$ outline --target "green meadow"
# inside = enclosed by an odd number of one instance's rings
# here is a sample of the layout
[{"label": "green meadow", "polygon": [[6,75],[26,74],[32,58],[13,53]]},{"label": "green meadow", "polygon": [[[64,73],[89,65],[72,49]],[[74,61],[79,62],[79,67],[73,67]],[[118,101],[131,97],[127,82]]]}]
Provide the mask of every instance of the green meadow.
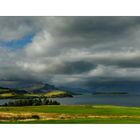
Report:
[{"label": "green meadow", "polygon": [[0,123],[12,123],[17,124],[15,123],[36,124],[85,124],[135,124],[140,123],[140,107],[126,107],[120,106],[100,105],[80,105],[76,106],[52,105],[47,105],[45,106],[36,106],[16,107],[0,107]]}]

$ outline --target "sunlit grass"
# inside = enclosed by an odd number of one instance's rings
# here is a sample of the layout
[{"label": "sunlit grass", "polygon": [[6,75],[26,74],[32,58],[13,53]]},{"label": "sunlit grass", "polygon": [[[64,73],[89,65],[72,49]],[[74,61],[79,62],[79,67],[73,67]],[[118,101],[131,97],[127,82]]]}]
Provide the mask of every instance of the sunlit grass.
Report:
[{"label": "sunlit grass", "polygon": [[0,97],[12,97],[16,95],[13,93],[2,93],[1,95],[0,93]]},{"label": "sunlit grass", "polygon": [[71,95],[64,91],[58,91],[60,90],[56,91],[58,90],[54,91],[51,91],[45,94],[44,92],[43,96],[48,97],[62,97],[60,96],[64,97],[67,96],[71,96]]},{"label": "sunlit grass", "polygon": [[[36,106],[16,107],[0,107],[0,114],[5,113],[10,113],[15,114],[19,117],[14,117],[17,119],[11,119],[9,120],[14,120],[13,123],[20,122],[21,124],[24,119],[20,120],[20,114],[22,114],[22,116],[25,116],[26,123],[140,123],[140,107],[125,107],[121,106],[101,105],[85,105],[71,106],[73,105],[67,106],[61,105],[59,106],[51,105],[48,105],[44,106]],[[39,119],[36,119],[28,120],[28,118],[32,118],[30,117],[32,116],[28,117],[29,114],[33,114],[38,116]],[[5,123],[8,122],[12,122],[7,120]],[[4,123],[3,121],[0,122]],[[44,117],[45,115],[45,119]],[[0,119],[1,121],[1,117]]]}]

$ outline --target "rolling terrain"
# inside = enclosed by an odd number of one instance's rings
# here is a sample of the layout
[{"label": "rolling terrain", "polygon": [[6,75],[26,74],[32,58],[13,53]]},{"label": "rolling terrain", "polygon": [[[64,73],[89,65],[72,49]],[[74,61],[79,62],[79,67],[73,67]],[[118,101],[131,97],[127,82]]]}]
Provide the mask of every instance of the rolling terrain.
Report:
[{"label": "rolling terrain", "polygon": [[0,99],[17,99],[21,98],[20,99],[30,98],[47,97],[53,98],[58,97],[72,97],[71,92],[66,91],[56,88],[55,87],[55,86],[47,84],[33,84],[35,85],[31,85],[25,88],[16,89],[3,87],[0,87]]}]

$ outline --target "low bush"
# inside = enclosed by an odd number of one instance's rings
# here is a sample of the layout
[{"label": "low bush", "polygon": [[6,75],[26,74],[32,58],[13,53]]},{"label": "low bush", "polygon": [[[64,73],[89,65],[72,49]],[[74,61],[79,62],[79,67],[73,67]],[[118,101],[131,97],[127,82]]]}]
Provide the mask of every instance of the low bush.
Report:
[{"label": "low bush", "polygon": [[47,99],[48,98],[38,98],[34,99],[22,99],[11,102],[6,103],[1,106],[32,106],[47,105],[60,105],[60,103],[56,101]]}]

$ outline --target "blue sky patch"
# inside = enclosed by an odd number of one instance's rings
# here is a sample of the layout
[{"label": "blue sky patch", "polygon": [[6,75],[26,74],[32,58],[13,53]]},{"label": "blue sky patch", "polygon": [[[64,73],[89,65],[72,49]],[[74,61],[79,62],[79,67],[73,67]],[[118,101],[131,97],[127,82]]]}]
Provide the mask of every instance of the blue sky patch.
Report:
[{"label": "blue sky patch", "polygon": [[28,44],[32,42],[32,40],[35,35],[35,33],[34,33],[27,35],[22,38],[17,40],[5,41],[0,41],[0,45],[4,46],[10,49],[18,49],[22,48]]}]

